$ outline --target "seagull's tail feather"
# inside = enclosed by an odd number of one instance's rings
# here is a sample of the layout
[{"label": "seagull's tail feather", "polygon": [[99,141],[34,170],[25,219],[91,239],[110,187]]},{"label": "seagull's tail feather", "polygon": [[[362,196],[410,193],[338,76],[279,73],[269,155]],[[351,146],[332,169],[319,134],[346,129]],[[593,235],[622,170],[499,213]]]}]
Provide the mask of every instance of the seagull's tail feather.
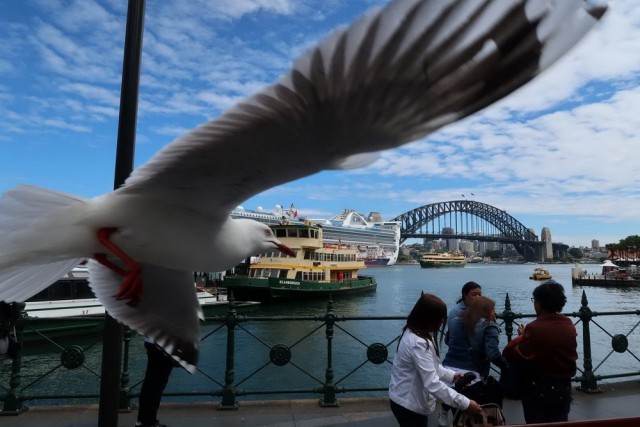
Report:
[{"label": "seagull's tail feather", "polygon": [[89,269],[90,285],[95,294],[105,307],[106,311],[117,320],[153,340],[185,368],[188,372],[194,373],[198,356],[199,342],[199,320],[203,318],[202,311],[198,302],[192,272],[174,270],[148,264],[141,264],[144,292],[138,305],[134,307],[127,305],[127,301],[114,298],[119,288],[123,277],[90,258],[88,265]]},{"label": "seagull's tail feather", "polygon": [[18,265],[5,268],[0,271],[0,301],[12,302],[15,301],[24,301],[55,282],[80,263],[84,258],[75,258],[45,264],[33,265]]},{"label": "seagull's tail feather", "polygon": [[66,250],[62,244],[67,238],[68,226],[74,221],[68,213],[75,208],[84,206],[86,199],[33,186],[21,185],[4,193],[0,199],[0,300],[11,301],[23,301],[55,282],[83,260],[84,254]]}]

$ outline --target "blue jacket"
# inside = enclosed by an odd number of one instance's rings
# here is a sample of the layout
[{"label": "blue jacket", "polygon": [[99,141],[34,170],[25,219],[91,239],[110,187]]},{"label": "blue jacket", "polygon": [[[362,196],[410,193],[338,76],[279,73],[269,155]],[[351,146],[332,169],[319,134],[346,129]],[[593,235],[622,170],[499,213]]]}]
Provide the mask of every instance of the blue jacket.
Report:
[{"label": "blue jacket", "polygon": [[447,326],[448,330],[445,335],[445,342],[448,346],[448,350],[442,363],[444,366],[473,371],[478,371],[471,353],[470,344],[464,330],[463,323],[463,314],[467,307],[463,301],[453,306],[449,313]]},{"label": "blue jacket", "polygon": [[473,333],[467,333],[467,339],[470,345],[472,359],[477,372],[484,378],[489,375],[490,367],[490,363],[493,363],[502,369],[508,365],[507,360],[503,357],[499,348],[499,339],[500,329],[496,322],[483,318],[478,321],[475,327]]}]

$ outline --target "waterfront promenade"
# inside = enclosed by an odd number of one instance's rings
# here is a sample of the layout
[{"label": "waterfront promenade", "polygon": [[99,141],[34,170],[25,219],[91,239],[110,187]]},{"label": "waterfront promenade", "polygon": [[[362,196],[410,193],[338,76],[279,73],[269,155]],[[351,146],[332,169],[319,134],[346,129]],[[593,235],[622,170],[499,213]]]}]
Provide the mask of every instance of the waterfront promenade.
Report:
[{"label": "waterfront promenade", "polygon": [[[162,422],[171,427],[213,427],[217,426],[232,427],[310,427],[329,426],[358,427],[392,427],[397,425],[389,409],[388,398],[345,398],[340,400],[340,408],[323,408],[318,405],[318,399],[247,401],[241,401],[237,411],[218,411],[216,402],[190,404],[167,403],[162,405],[159,414]],[[574,400],[570,415],[570,421],[621,418],[615,423],[605,425],[630,426],[640,426],[640,406],[638,400],[640,384],[637,380],[601,385],[602,393],[589,394],[574,390]],[[0,418],[3,426],[12,427],[42,426],[53,427],[93,427],[97,425],[98,406],[35,406],[20,415]],[[504,412],[509,425],[524,424],[520,401],[505,400]],[[134,426],[136,410],[130,413],[120,413],[119,426]],[[429,426],[437,426],[437,416],[433,415],[429,421]],[[635,420],[622,420],[628,417],[639,417]],[[593,427],[604,423],[594,422]]]}]

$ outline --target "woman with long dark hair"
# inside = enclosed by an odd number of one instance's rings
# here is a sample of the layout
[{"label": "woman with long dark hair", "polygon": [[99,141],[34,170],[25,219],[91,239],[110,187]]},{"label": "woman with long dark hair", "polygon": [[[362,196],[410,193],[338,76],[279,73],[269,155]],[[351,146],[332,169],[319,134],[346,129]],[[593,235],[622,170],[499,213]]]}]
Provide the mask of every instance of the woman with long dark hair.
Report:
[{"label": "woman with long dark hair", "polygon": [[458,393],[442,381],[452,382],[462,375],[442,366],[440,359],[440,346],[442,339],[440,331],[447,319],[447,308],[444,302],[435,295],[422,293],[408,317],[400,338],[394,359],[389,390],[391,409],[401,427],[427,427],[428,415],[434,412],[437,398],[452,407],[474,414],[479,414],[483,411],[477,403]]},{"label": "woman with long dark hair", "polygon": [[486,378],[489,374],[490,366],[490,362],[502,369],[508,366],[506,359],[502,355],[499,345],[499,335],[501,331],[496,321],[495,302],[488,298],[481,296],[474,299],[465,312],[463,318],[463,325],[469,343],[471,354],[475,367],[474,371],[478,372],[482,378]]}]

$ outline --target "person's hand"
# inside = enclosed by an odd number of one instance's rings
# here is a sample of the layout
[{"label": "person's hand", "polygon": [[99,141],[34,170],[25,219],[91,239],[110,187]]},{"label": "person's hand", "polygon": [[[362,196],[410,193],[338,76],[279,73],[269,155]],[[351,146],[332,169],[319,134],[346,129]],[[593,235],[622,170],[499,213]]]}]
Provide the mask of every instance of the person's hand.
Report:
[{"label": "person's hand", "polygon": [[467,409],[464,412],[468,414],[475,415],[479,415],[483,412],[482,408],[476,401],[472,400],[471,400],[469,405]]},{"label": "person's hand", "polygon": [[453,382],[455,383],[459,378],[463,376],[463,374],[461,373],[455,373],[453,377]]},{"label": "person's hand", "polygon": [[524,333],[525,325],[521,324],[518,327],[518,335],[522,335]]}]

